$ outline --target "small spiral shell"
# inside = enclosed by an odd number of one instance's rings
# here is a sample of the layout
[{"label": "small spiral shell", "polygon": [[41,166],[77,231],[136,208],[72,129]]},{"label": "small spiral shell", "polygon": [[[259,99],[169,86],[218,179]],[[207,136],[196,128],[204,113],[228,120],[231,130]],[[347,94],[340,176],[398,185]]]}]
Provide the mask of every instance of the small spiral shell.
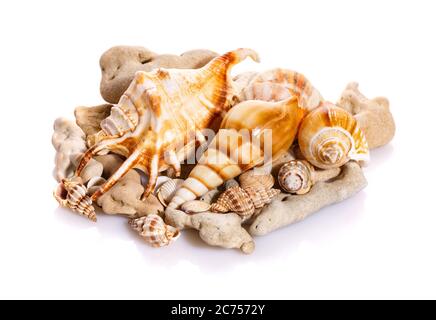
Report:
[{"label": "small spiral shell", "polygon": [[170,244],[176,240],[180,235],[180,233],[178,229],[166,224],[160,216],[155,214],[150,214],[150,215],[130,220],[129,223],[132,228],[137,231],[144,239],[149,244],[154,247],[161,247],[166,246]]},{"label": "small spiral shell", "polygon": [[245,189],[245,188],[250,187],[254,185],[262,185],[264,188],[269,189],[273,187],[274,183],[274,177],[269,173],[267,173],[261,169],[258,168],[247,171],[239,176],[239,181],[241,185],[241,187]]},{"label": "small spiral shell", "polygon": [[364,135],[353,116],[347,111],[328,103],[323,103],[323,105],[310,112],[303,120],[298,133],[298,140],[301,152],[306,159],[313,165],[319,168],[325,169],[336,168],[340,167],[350,160],[362,161],[365,162],[369,161],[369,151],[368,144]]},{"label": "small spiral shell", "polygon": [[284,191],[289,193],[296,194],[304,194],[309,191],[313,184],[313,175],[314,169],[312,165],[306,161],[296,160],[292,160],[281,167],[278,174],[278,180],[281,187]]},{"label": "small spiral shell", "polygon": [[81,215],[86,217],[90,220],[95,222],[97,220],[95,210],[92,204],[92,200],[87,194],[87,189],[82,183],[81,179],[76,177],[71,179],[63,179],[54,192],[54,196],[61,206],[69,208]]},{"label": "small spiral shell", "polygon": [[255,208],[253,202],[248,194],[240,186],[235,186],[228,189],[221,194],[215,203],[212,204],[210,208],[212,212],[218,212],[223,213],[230,212],[234,212],[242,216],[248,216],[254,214]]}]

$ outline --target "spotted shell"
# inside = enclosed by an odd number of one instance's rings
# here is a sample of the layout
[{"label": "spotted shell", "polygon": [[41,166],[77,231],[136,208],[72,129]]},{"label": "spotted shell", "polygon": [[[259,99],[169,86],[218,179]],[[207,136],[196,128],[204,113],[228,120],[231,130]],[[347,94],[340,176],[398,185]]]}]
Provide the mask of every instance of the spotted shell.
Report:
[{"label": "spotted shell", "polygon": [[234,212],[242,216],[248,216],[253,214],[255,210],[254,204],[248,193],[245,190],[238,186],[235,186],[228,189],[221,194],[218,198],[216,202],[211,205],[211,211],[214,212],[226,213],[227,212]]},{"label": "spotted shell", "polygon": [[244,189],[244,190],[250,197],[252,201],[255,208],[255,209],[259,209],[263,207],[267,204],[271,203],[272,199],[280,193],[280,190],[276,189],[268,189],[264,187],[261,185],[254,185]]},{"label": "spotted shell", "polygon": [[353,116],[347,111],[329,103],[324,103],[309,113],[303,120],[299,129],[298,138],[300,149],[305,159],[318,168],[327,169],[340,167],[350,160],[353,160],[365,162],[369,161],[369,151],[368,144],[364,135]]},{"label": "spotted shell", "polygon": [[90,220],[95,222],[97,220],[95,210],[92,203],[91,197],[87,196],[87,191],[86,187],[82,184],[82,180],[78,177],[70,179],[63,179],[54,192],[54,196],[61,206],[69,208],[80,215],[87,217]]},{"label": "spotted shell", "polygon": [[269,189],[273,187],[274,183],[274,177],[270,174],[261,169],[253,169],[246,172],[239,176],[239,181],[241,185],[241,187],[245,189],[245,188],[250,187],[254,185],[262,185],[264,188]]},{"label": "spotted shell", "polygon": [[158,189],[156,192],[158,198],[164,207],[166,207],[173,196],[180,186],[183,184],[184,180],[182,179],[170,179],[162,184]]},{"label": "spotted shell", "polygon": [[178,229],[164,223],[163,219],[159,215],[155,214],[150,214],[150,215],[130,220],[129,223],[134,230],[138,231],[141,236],[149,244],[154,247],[162,247],[168,245],[177,239],[181,235]]},{"label": "spotted shell", "polygon": [[314,169],[312,165],[306,161],[296,160],[292,160],[281,167],[278,174],[278,181],[281,187],[285,192],[299,194],[304,194],[309,191],[313,184],[313,175]]},{"label": "spotted shell", "polygon": [[193,200],[191,201],[185,202],[181,207],[181,209],[185,212],[190,214],[194,213],[198,213],[208,211],[210,207],[210,204],[206,202],[198,200]]}]

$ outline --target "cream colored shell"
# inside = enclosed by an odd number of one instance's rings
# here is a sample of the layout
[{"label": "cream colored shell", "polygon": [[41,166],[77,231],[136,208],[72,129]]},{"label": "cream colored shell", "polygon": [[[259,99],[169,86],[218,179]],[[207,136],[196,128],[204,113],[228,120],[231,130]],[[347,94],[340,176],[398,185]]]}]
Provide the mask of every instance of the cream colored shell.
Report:
[{"label": "cream colored shell", "polygon": [[281,187],[285,192],[299,194],[304,194],[309,191],[313,184],[313,175],[314,169],[312,165],[306,161],[292,160],[281,167],[278,174],[278,181]]},{"label": "cream colored shell", "polygon": [[143,239],[153,247],[161,247],[166,246],[170,244],[176,240],[180,235],[180,233],[178,229],[166,224],[160,216],[156,214],[151,214],[146,216],[130,220],[129,223],[132,228],[138,232]]}]

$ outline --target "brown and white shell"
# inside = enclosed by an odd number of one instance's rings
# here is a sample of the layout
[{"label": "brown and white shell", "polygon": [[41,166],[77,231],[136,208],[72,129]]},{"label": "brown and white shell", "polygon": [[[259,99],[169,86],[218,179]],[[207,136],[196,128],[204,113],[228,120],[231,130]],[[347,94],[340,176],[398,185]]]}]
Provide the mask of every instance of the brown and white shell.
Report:
[{"label": "brown and white shell", "polygon": [[298,140],[301,151],[306,160],[316,167],[324,169],[336,168],[340,167],[350,160],[356,160],[364,163],[369,161],[369,150],[367,141],[363,132],[354,118],[349,112],[330,103],[325,102],[319,107],[310,112],[304,119],[301,124],[298,135]]},{"label": "brown and white shell", "polygon": [[278,174],[278,181],[281,187],[285,192],[299,194],[304,194],[308,192],[311,188],[313,184],[313,176],[314,168],[310,163],[306,161],[296,160],[292,160],[281,167]]},{"label": "brown and white shell", "polygon": [[253,169],[244,173],[239,176],[239,180],[241,187],[245,189],[245,188],[261,184],[264,188],[268,189],[272,188],[274,185],[274,177],[269,173],[268,173],[261,169]]},{"label": "brown and white shell", "polygon": [[153,247],[161,247],[166,246],[170,244],[176,240],[180,236],[180,232],[178,229],[166,224],[160,216],[156,214],[151,214],[146,216],[134,219],[129,220],[130,226],[139,233],[142,238]]},{"label": "brown and white shell", "polygon": [[69,208],[80,215],[87,217],[90,220],[95,222],[97,220],[95,210],[92,204],[92,200],[87,194],[87,189],[83,184],[81,179],[77,177],[69,179],[62,179],[60,183],[54,192],[54,196],[61,206]]}]

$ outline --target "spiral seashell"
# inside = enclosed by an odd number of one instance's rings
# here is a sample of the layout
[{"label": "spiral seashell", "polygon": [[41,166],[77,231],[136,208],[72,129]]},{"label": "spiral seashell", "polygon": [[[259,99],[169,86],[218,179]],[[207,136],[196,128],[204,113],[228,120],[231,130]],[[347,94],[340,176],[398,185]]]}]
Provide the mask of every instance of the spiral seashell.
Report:
[{"label": "spiral seashell", "polygon": [[63,179],[54,192],[54,196],[61,206],[69,208],[81,215],[86,217],[90,220],[95,222],[97,220],[94,207],[92,206],[92,202],[91,198],[86,195],[87,191],[86,187],[82,184],[82,180],[78,177],[70,179]]},{"label": "spiral seashell", "polygon": [[310,112],[304,119],[301,124],[298,135],[298,140],[301,152],[310,163],[318,168],[327,169],[340,167],[350,160],[362,161],[365,162],[369,161],[369,148],[364,134],[359,127],[356,121],[350,113],[330,103],[323,103],[323,105]]},{"label": "spiral seashell", "polygon": [[158,198],[164,207],[166,207],[174,195],[176,191],[180,188],[184,181],[183,179],[170,179],[162,184],[158,189],[156,192]]},{"label": "spiral seashell", "polygon": [[146,216],[134,219],[129,220],[129,224],[134,230],[138,231],[141,236],[149,244],[154,247],[161,247],[166,246],[170,244],[176,240],[180,236],[180,232],[178,229],[164,223],[163,219],[159,215],[155,214],[151,214]]},{"label": "spiral seashell", "polygon": [[285,192],[299,194],[304,194],[308,192],[311,188],[313,184],[313,175],[314,169],[312,165],[306,161],[296,160],[292,160],[281,167],[278,174],[278,181],[281,187]]},{"label": "spiral seashell", "polygon": [[223,213],[230,212],[234,212],[242,216],[248,216],[254,214],[255,208],[253,202],[249,195],[245,190],[238,186],[235,186],[224,191],[219,197],[216,202],[212,204],[210,208],[212,212],[218,212]]},{"label": "spiral seashell", "polygon": [[255,208],[255,209],[259,209],[264,207],[267,204],[271,203],[272,199],[279,194],[280,194],[280,190],[276,189],[270,189],[266,188],[261,185],[254,185],[244,189],[244,190],[250,197],[252,201]]},{"label": "spiral seashell", "polygon": [[209,210],[211,205],[208,203],[203,201],[197,200],[194,200],[186,202],[181,206],[182,211],[187,212],[185,213],[192,214],[197,213],[204,212]]},{"label": "spiral seashell", "polygon": [[186,201],[192,200],[221,185],[226,181],[232,179],[254,167],[273,161],[291,146],[297,133],[299,124],[307,113],[306,109],[300,107],[296,98],[292,98],[287,100],[278,102],[252,101],[245,101],[232,108],[223,119],[220,129],[184,183],[174,196],[169,206],[176,208]]},{"label": "spiral seashell", "polygon": [[247,171],[239,176],[239,181],[241,185],[241,187],[245,189],[252,186],[261,184],[264,188],[269,189],[273,187],[274,183],[274,178],[271,174],[264,171],[260,169],[255,169]]}]

